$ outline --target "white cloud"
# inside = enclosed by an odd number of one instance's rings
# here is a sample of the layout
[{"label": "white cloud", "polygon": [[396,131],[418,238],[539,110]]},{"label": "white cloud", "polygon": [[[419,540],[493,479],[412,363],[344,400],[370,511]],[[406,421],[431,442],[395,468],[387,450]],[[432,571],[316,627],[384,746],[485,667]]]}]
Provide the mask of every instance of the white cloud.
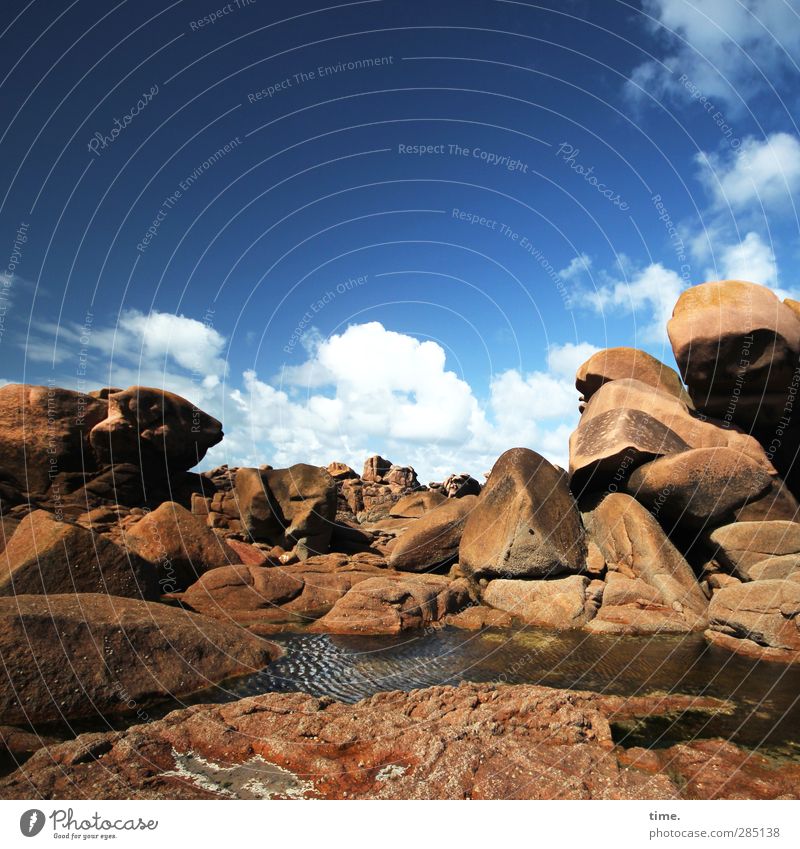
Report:
[{"label": "white cloud", "polygon": [[[797,0],[656,0],[644,0],[643,11],[654,19],[648,24],[652,32],[670,47],[659,63],[653,59],[636,68],[630,77],[644,89],[657,97],[667,89],[680,98],[692,96],[683,86],[675,83],[675,72],[684,73],[696,88],[709,99],[723,100],[735,110],[744,109],[748,98],[777,80],[779,76],[792,67],[792,57],[796,60],[800,46],[800,19]],[[629,90],[640,94],[634,84]]]},{"label": "white cloud", "polygon": [[54,356],[61,370],[60,383],[65,386],[88,385],[148,385],[173,391],[196,403],[207,403],[219,395],[219,387],[227,372],[227,364],[224,358],[225,338],[208,323],[184,316],[154,311],[148,314],[135,310],[127,310],[120,313],[115,326],[101,326],[93,316],[85,325],[72,322],[59,325],[43,322],[36,325],[32,338],[19,340],[27,360],[35,362],[53,362]]},{"label": "white cloud", "polygon": [[703,153],[697,155],[696,160],[701,166],[700,177],[719,207],[730,207],[735,210],[748,210],[760,211],[762,205],[766,208],[785,206],[800,187],[800,141],[796,136],[783,132],[777,132],[760,141],[750,136],[744,140],[739,151],[725,156]]},{"label": "white cloud", "polygon": [[[749,232],[741,242],[724,246],[720,255],[720,261],[721,279],[736,279],[759,283],[766,286],[773,287],[777,286],[777,271],[775,257],[771,247],[763,241],[757,233]],[[717,275],[709,275],[710,279]]]},{"label": "white cloud", "polygon": [[592,260],[587,254],[583,253],[571,260],[568,266],[558,271],[558,276],[564,280],[572,280],[590,272],[592,264]]},{"label": "white cloud", "polygon": [[605,274],[606,282],[593,291],[586,293],[586,300],[599,314],[607,311],[631,315],[634,321],[635,337],[633,344],[650,343],[663,343],[666,338],[666,326],[678,297],[686,285],[678,274],[659,263],[652,263],[642,269],[627,269],[623,263],[624,280],[616,279]]},{"label": "white cloud", "polygon": [[253,370],[245,373],[243,388],[232,393],[240,423],[231,429],[228,414],[226,442],[213,452],[215,462],[292,464],[301,461],[325,464],[337,458],[357,468],[370,453],[380,452],[397,462],[414,465],[423,480],[438,479],[451,472],[465,470],[479,477],[505,449],[519,445],[531,447],[561,465],[567,464],[568,437],[578,418],[574,373],[578,365],[598,349],[584,342],[553,346],[548,353],[548,370],[524,374],[512,369],[492,377],[486,404],[480,402],[469,384],[447,368],[444,350],[437,344],[392,331],[375,322],[349,326],[344,332],[322,341],[303,365],[283,371],[283,385],[262,381]]}]

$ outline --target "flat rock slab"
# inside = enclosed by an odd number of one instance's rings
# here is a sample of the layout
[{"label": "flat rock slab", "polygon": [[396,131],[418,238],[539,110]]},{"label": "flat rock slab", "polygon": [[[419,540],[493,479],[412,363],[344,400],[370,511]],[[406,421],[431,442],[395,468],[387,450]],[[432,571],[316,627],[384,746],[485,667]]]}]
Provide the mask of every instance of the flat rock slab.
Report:
[{"label": "flat rock slab", "polygon": [[[652,759],[634,767],[630,762],[642,758],[614,746],[611,725],[646,717],[679,715],[684,711],[714,712],[728,707],[715,699],[674,695],[626,698],[524,685],[465,684],[457,687],[438,686],[414,692],[383,692],[353,705],[300,694],[267,694],[224,705],[205,705],[174,712],[161,720],[119,732],[83,735],[73,741],[39,751],[20,769],[0,781],[0,795],[6,798],[127,799],[301,798],[318,799],[670,799],[702,794],[704,767],[688,756],[676,763],[665,749],[663,763]],[[715,798],[744,793],[759,798],[798,797],[800,768],[778,769],[767,779],[760,773],[752,779],[742,766],[753,755],[729,746],[722,761],[736,777],[734,784],[711,783]],[[720,759],[711,759],[708,769],[719,775]]]}]

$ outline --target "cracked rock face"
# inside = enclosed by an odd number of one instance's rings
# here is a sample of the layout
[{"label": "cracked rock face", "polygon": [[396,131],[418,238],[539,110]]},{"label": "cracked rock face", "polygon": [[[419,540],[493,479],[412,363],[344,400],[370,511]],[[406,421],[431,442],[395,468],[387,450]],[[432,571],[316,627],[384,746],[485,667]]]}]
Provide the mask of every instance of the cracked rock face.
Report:
[{"label": "cracked rock face", "polygon": [[422,691],[381,693],[353,705],[296,694],[267,694],[224,705],[202,705],[175,712],[158,721],[107,734],[91,734],[39,751],[20,769],[0,781],[0,793],[6,798],[290,798],[461,799],[465,798],[584,799],[715,797],[797,798],[800,769],[796,765],[767,769],[762,759],[719,740],[685,744],[656,752],[618,747],[612,736],[612,726],[690,711],[711,712],[728,709],[726,703],[707,698],[672,695],[625,698],[523,685],[464,684],[458,687],[433,687]]}]

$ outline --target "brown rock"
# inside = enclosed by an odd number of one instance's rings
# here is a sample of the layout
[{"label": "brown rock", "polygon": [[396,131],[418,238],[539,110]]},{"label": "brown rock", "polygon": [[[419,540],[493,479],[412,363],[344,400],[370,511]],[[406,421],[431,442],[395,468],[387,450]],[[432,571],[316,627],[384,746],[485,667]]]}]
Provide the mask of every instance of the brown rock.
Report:
[{"label": "brown rock", "polygon": [[504,453],[495,464],[492,473],[466,523],[459,548],[459,562],[465,573],[478,577],[544,577],[566,572],[579,572],[587,554],[580,516],[567,484],[566,475],[533,451],[517,447]]},{"label": "brown rock", "polygon": [[708,282],[684,291],[677,302],[667,329],[678,366],[696,406],[715,416],[738,422],[747,427],[772,407],[769,396],[777,394],[776,410],[783,408],[800,353],[800,321],[790,307],[782,304],[770,289],[753,283],[734,280]]},{"label": "brown rock", "polygon": [[438,506],[446,502],[447,497],[440,492],[427,490],[411,493],[402,497],[389,508],[389,515],[393,518],[419,518]]},{"label": "brown rock", "polygon": [[714,594],[709,606],[709,630],[706,635],[715,642],[737,652],[767,660],[800,663],[800,582],[789,580],[759,580],[718,590]]},{"label": "brown rock", "polygon": [[590,581],[584,576],[573,575],[562,579],[531,581],[497,579],[489,582],[482,594],[486,604],[505,611],[529,624],[561,630],[581,627],[593,617],[595,611],[587,602],[587,587]]},{"label": "brown rock", "polygon": [[448,614],[443,618],[443,624],[464,630],[473,631],[483,630],[489,628],[508,628],[513,626],[514,620],[511,614],[505,611],[494,609],[484,605],[472,603],[459,612]]},{"label": "brown rock", "polygon": [[128,549],[155,567],[162,592],[176,592],[184,589],[196,581],[207,570],[241,562],[239,556],[207,526],[201,517],[196,516],[175,502],[166,502],[124,530],[124,543]]},{"label": "brown rock", "polygon": [[452,581],[444,576],[389,573],[360,582],[354,587],[323,617],[310,627],[310,631],[340,634],[397,634],[403,631],[422,627],[440,621],[446,614],[456,612],[466,606],[470,600],[466,582],[462,580]]},{"label": "brown rock", "polygon": [[325,469],[330,476],[337,482],[348,479],[357,479],[358,477],[357,473],[350,467],[344,463],[338,462],[332,462]]},{"label": "brown rock", "polygon": [[[624,698],[526,685],[466,684],[405,692],[381,693],[352,705],[295,693],[271,693],[226,704],[196,706],[124,731],[86,735],[35,754],[22,769],[0,780],[0,795],[8,799],[211,798],[420,799],[675,799],[681,796],[702,797],[708,775],[708,792],[718,799],[734,793],[749,798],[797,797],[800,769],[794,763],[769,771],[757,757],[751,774],[747,766],[752,755],[729,744],[698,742],[661,750],[642,762],[643,750],[626,751],[614,746],[611,724],[698,710],[712,712],[725,706],[715,700],[684,696]],[[710,780],[724,769],[737,771],[736,782]]]},{"label": "brown rock", "polygon": [[256,540],[278,545],[288,550],[296,547],[300,559],[328,552],[336,514],[337,495],[335,482],[325,470],[306,464],[297,464],[289,468],[263,471],[255,469],[238,469],[235,478],[235,495],[245,532]]},{"label": "brown rock", "polygon": [[697,415],[676,397],[657,391],[638,380],[620,379],[603,384],[594,394],[583,413],[577,429],[570,438],[570,472],[574,490],[598,490],[608,486],[612,489],[619,486],[636,467],[659,456],[675,454],[689,449],[727,447],[753,460],[772,476],[777,473],[756,439],[733,427],[726,427]]},{"label": "brown rock", "polygon": [[740,508],[735,511],[735,520],[740,522],[755,521],[770,521],[781,520],[797,522],[800,518],[800,505],[781,478],[776,476],[771,476],[771,485],[769,490],[763,495],[757,498],[750,499]]},{"label": "brown rock", "polygon": [[224,620],[228,619],[249,627],[270,625],[303,624],[324,614],[356,584],[385,573],[385,565],[381,558],[371,555],[357,555],[349,558],[339,553],[309,558],[301,564],[265,568],[252,565],[227,566],[208,571],[180,597],[182,602],[198,612]]},{"label": "brown rock", "polygon": [[95,457],[89,449],[88,436],[92,428],[106,416],[107,403],[81,393],[55,387],[20,384],[8,384],[0,388],[0,454],[4,471],[15,479],[21,489],[35,496],[46,494],[53,479],[58,473],[92,471],[95,467]]},{"label": "brown rock", "polygon": [[751,581],[779,579],[787,579],[800,573],[800,555],[796,554],[769,557],[752,565],[747,568],[747,575]]},{"label": "brown rock", "polygon": [[642,350],[626,347],[616,347],[599,351],[580,366],[576,374],[576,387],[587,403],[601,385],[613,380],[632,378],[679,399],[691,407],[690,399],[677,372]]},{"label": "brown rock", "polygon": [[82,593],[103,593],[134,598],[157,599],[160,594],[157,572],[150,563],[129,552],[99,534],[78,525],[59,521],[54,515],[42,510],[36,510],[23,519],[0,558],[0,597],[25,594]]},{"label": "brown rock", "polygon": [[392,550],[389,560],[390,567],[403,571],[418,572],[425,572],[443,568],[452,564],[458,559],[459,547],[465,525],[478,501],[478,496],[471,495],[458,498],[446,499],[442,504],[415,521],[408,530],[399,537]]},{"label": "brown rock", "polygon": [[467,473],[460,473],[458,474],[452,474],[443,481],[441,487],[448,498],[456,498],[471,495],[480,495],[481,491],[481,484]]},{"label": "brown rock", "polygon": [[255,566],[264,566],[268,565],[268,558],[266,553],[261,549],[257,548],[253,545],[233,539],[227,538],[225,541],[226,545],[238,556],[239,561],[243,564]]},{"label": "brown rock", "polygon": [[657,516],[696,528],[710,524],[719,524],[726,519],[731,519],[735,510],[749,501],[760,498],[772,488],[772,477],[755,461],[731,448],[720,447],[689,450],[679,454],[660,458],[637,468],[627,480],[627,491],[645,505]]},{"label": "brown rock", "polygon": [[623,485],[630,472],[640,465],[662,455],[679,453],[688,449],[687,444],[655,418],[642,410],[628,409],[608,410],[595,416],[587,407],[576,430],[571,434],[569,444],[571,485],[576,493],[598,491],[607,487],[613,492]]},{"label": "brown rock", "polygon": [[711,543],[716,547],[715,556],[720,562],[741,577],[747,578],[749,567],[771,556],[776,556],[800,554],[800,524],[786,521],[769,521],[765,522],[738,522],[715,529],[710,536]]},{"label": "brown rock", "polygon": [[277,655],[277,648],[234,627],[224,625],[206,617],[154,603],[97,594],[46,595],[0,599],[0,652],[4,660],[3,685],[0,689],[0,723],[35,723],[112,714],[130,710],[130,700],[141,706],[158,699],[186,695],[227,678],[260,669]]},{"label": "brown rock", "polygon": [[392,467],[392,463],[378,455],[375,455],[368,458],[365,462],[361,478],[364,482],[382,482],[385,476]]},{"label": "brown rock", "polygon": [[108,396],[108,417],[94,426],[89,434],[92,447],[101,464],[128,463],[163,472],[174,470],[188,470],[202,460],[209,448],[221,441],[223,436],[221,423],[178,395],[159,389],[135,386]]},{"label": "brown rock", "polygon": [[[593,510],[583,515],[588,535],[598,546],[608,564],[607,587],[599,613],[587,626],[592,630],[625,633],[664,631],[688,631],[704,628],[707,601],[690,566],[666,536],[656,519],[641,505],[628,495],[613,493],[600,500]],[[613,589],[613,570],[632,580],[639,579],[656,591],[657,595],[639,589],[636,601],[621,601]],[[629,594],[638,591],[633,587],[627,586]]]}]

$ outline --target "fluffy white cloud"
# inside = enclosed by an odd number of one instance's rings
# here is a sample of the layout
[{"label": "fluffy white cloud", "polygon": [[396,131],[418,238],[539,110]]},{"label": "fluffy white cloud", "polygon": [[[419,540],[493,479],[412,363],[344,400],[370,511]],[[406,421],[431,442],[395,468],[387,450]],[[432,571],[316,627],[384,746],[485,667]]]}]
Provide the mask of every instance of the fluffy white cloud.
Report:
[{"label": "fluffy white cloud", "polygon": [[675,83],[676,73],[684,74],[707,98],[724,100],[735,110],[745,108],[746,100],[791,67],[800,50],[799,1],[795,0],[644,0],[643,11],[651,17],[649,28],[661,40],[669,45],[667,54],[658,61],[651,60],[633,70],[631,91],[641,93],[637,86],[657,96],[666,89],[683,98],[690,96],[684,87]]},{"label": "fluffy white cloud", "polygon": [[735,279],[755,282],[772,287],[777,286],[777,271],[775,257],[771,247],[763,241],[757,233],[750,231],[741,242],[723,247],[720,257],[720,275],[708,275],[710,280],[718,276],[722,279]]},{"label": "fluffy white cloud", "polygon": [[766,209],[787,204],[800,187],[800,140],[795,136],[784,132],[774,133],[760,141],[752,137],[745,139],[739,151],[724,157],[706,153],[698,154],[696,160],[701,166],[700,179],[706,186],[719,207],[730,207],[734,210],[748,210],[760,211],[762,205]]},{"label": "fluffy white cloud", "polygon": [[36,362],[57,362],[62,370],[58,381],[64,386],[74,386],[86,383],[128,386],[133,384],[148,385],[168,389],[198,403],[208,403],[219,396],[218,389],[227,372],[227,364],[224,358],[225,338],[207,322],[180,315],[155,311],[148,314],[135,310],[121,311],[115,326],[102,326],[94,317],[85,323],[39,323],[31,339],[21,339],[27,359]]},{"label": "fluffy white cloud", "polygon": [[592,260],[587,254],[583,253],[576,257],[574,257],[566,267],[558,271],[558,276],[565,280],[573,280],[584,274],[588,274],[591,268]]},{"label": "fluffy white cloud", "polygon": [[675,272],[658,263],[652,263],[642,269],[625,270],[624,279],[616,279],[604,274],[605,282],[595,290],[586,294],[586,301],[600,314],[606,311],[632,315],[635,344],[662,343],[666,340],[666,324],[671,316],[675,304],[686,282]]},{"label": "fluffy white cloud", "polygon": [[566,465],[568,437],[578,418],[574,373],[577,366],[598,349],[586,343],[553,346],[548,353],[548,370],[523,374],[513,369],[492,378],[487,401],[482,405],[467,382],[446,368],[445,351],[437,344],[392,331],[375,322],[352,326],[318,344],[311,357],[300,366],[285,370],[279,379],[263,382],[254,371],[245,372],[243,388],[232,393],[239,424],[232,428],[230,410],[226,416],[226,441],[212,454],[215,462],[291,464],[302,461],[325,464],[337,458],[358,468],[368,454],[381,452],[397,462],[412,464],[424,479],[440,479],[449,472],[465,470],[477,475],[488,469],[503,450],[520,445],[531,447],[561,465]]}]

